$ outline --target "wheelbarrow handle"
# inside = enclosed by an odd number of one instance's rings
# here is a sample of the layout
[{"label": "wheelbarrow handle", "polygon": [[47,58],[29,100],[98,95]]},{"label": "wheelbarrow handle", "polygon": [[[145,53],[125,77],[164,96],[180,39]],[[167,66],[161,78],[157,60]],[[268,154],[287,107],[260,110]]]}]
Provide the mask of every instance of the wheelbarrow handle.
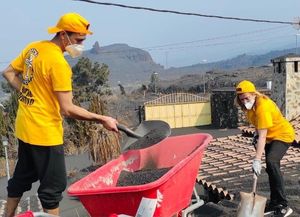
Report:
[{"label": "wheelbarrow handle", "polygon": [[142,136],[140,134],[136,133],[135,132],[131,130],[127,127],[121,124],[117,124],[117,126],[118,130],[123,131],[127,136],[135,138],[141,138]]}]

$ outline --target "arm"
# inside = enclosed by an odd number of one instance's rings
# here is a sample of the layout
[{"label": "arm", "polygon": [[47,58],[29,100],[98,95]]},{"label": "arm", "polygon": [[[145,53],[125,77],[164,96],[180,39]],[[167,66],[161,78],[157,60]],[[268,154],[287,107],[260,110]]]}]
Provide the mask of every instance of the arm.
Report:
[{"label": "arm", "polygon": [[267,129],[259,129],[261,130],[257,130],[258,134],[257,148],[256,151],[255,159],[261,160],[263,152],[264,152],[265,145],[266,143]]},{"label": "arm", "polygon": [[266,141],[267,129],[259,129],[261,130],[257,130],[259,138],[258,139],[256,149],[256,154],[252,164],[252,169],[256,176],[260,175],[261,173],[261,160],[265,145]]},{"label": "arm", "polygon": [[19,76],[19,74],[22,72],[16,71],[10,64],[3,72],[2,74],[5,79],[7,80],[10,85],[18,91],[22,90],[21,89],[22,82]]},{"label": "arm", "polygon": [[113,118],[106,116],[105,116],[90,112],[83,108],[73,104],[72,100],[73,96],[71,91],[56,91],[55,93],[57,97],[58,101],[60,105],[61,113],[63,116],[75,119],[81,120],[94,121],[102,123],[105,128],[113,131],[118,132],[117,126],[115,125],[119,122]]}]

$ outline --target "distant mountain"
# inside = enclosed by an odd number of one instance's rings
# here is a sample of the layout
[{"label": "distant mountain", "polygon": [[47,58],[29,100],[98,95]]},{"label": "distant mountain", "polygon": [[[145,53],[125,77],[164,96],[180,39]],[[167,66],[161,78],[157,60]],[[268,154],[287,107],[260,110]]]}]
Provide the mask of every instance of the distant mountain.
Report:
[{"label": "distant mountain", "polygon": [[[243,54],[230,59],[202,64],[196,64],[189,66],[175,68],[173,67],[165,70],[163,66],[154,62],[151,56],[148,52],[138,48],[131,47],[126,44],[114,44],[107,46],[100,47],[97,41],[91,49],[84,52],[83,56],[100,63],[104,63],[108,65],[111,73],[110,76],[110,82],[114,87],[119,81],[124,85],[141,84],[150,81],[150,77],[153,72],[158,72],[161,79],[171,79],[190,74],[201,74],[208,71],[217,70],[227,71],[267,65],[270,65],[270,60],[276,57],[295,52],[295,48],[289,49],[271,51],[265,54],[257,55],[253,55]],[[72,59],[68,56],[66,57],[72,66],[76,63],[78,59]]]},{"label": "distant mountain", "polygon": [[251,55],[243,54],[230,59],[214,62],[203,64],[197,64],[190,66],[175,68],[171,68],[165,71],[165,74],[169,75],[170,74],[174,76],[182,75],[187,74],[192,74],[204,72],[214,70],[231,70],[242,69],[252,67],[262,66],[271,64],[270,60],[276,57],[284,55],[295,52],[294,48],[290,49],[271,51],[265,54],[259,55]]},{"label": "distant mountain", "polygon": [[226,87],[231,88],[235,86],[239,82],[245,79],[254,82],[257,87],[262,88],[266,88],[266,81],[272,81],[273,71],[273,67],[269,66],[260,66],[258,67],[252,67],[241,69],[227,71],[219,70],[212,70],[205,73],[187,74],[181,76],[177,78],[165,80],[161,79],[158,84],[158,87],[164,90],[172,88],[182,91],[195,91],[199,92],[206,91],[210,92],[212,90]]},{"label": "distant mountain", "polygon": [[[154,62],[151,56],[148,52],[138,48],[131,47],[126,44],[114,44],[107,46],[100,47],[97,41],[91,49],[84,52],[83,56],[100,63],[104,63],[108,65],[111,73],[110,76],[110,84],[115,87],[119,80],[125,86],[137,84],[139,85],[144,84],[150,81],[150,77],[153,72],[159,72],[159,78],[163,80],[172,82],[176,79],[186,75],[201,74],[205,72],[212,72],[217,75],[217,71],[222,71],[222,74],[227,72],[229,77],[231,71],[247,69],[249,72],[248,68],[270,65],[270,60],[276,57],[295,52],[295,48],[289,49],[271,51],[265,54],[257,55],[253,55],[243,54],[230,59],[203,64],[197,64],[189,66],[174,68],[170,68],[165,70],[163,66]],[[186,76],[184,83],[191,82],[197,80],[200,84],[202,77],[200,77]],[[72,66],[77,63],[78,59],[73,59],[66,55],[66,58]],[[0,99],[7,96],[0,89]],[[268,72],[265,79],[271,79]],[[180,78],[178,85],[183,82]],[[4,79],[0,76],[0,82]],[[234,72],[233,77],[235,76],[236,72]],[[246,72],[243,76],[247,76]],[[263,75],[265,69],[263,69]],[[228,79],[232,80],[233,78]]]},{"label": "distant mountain", "polygon": [[[160,65],[154,62],[150,54],[146,51],[137,48],[131,47],[126,44],[115,44],[107,46],[100,47],[97,41],[93,47],[93,48],[83,53],[83,56],[88,58],[93,61],[104,63],[108,65],[110,70],[110,81],[112,85],[116,85],[119,80],[123,84],[131,84],[147,80],[148,82],[150,79],[150,77],[153,72],[159,72],[164,70],[163,66]],[[67,56],[67,59],[71,65],[75,65],[78,59],[72,59]]]}]

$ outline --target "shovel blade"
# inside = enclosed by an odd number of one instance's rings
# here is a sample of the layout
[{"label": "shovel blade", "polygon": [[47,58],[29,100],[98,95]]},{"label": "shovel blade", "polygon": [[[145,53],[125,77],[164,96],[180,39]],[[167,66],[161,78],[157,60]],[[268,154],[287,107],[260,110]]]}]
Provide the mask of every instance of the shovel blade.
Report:
[{"label": "shovel blade", "polygon": [[143,121],[134,132],[134,133],[142,136],[139,138],[128,138],[127,142],[122,146],[121,151],[123,152],[129,150],[133,150],[146,148],[156,144],[157,143],[168,137],[171,133],[171,129],[168,123],[165,122],[160,120],[151,120],[147,121]]},{"label": "shovel blade", "polygon": [[237,213],[237,217],[263,217],[264,215],[264,211],[267,199],[267,198],[260,196],[252,192],[253,193],[250,193],[240,192],[241,200],[239,204]]}]

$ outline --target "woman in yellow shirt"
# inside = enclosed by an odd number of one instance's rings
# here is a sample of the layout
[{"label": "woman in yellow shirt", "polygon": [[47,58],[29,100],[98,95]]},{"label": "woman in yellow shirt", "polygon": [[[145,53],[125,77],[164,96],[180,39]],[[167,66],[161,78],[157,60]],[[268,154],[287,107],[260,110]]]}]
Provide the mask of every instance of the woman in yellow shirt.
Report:
[{"label": "woman in yellow shirt", "polygon": [[289,216],[293,211],[288,205],[285,192],[284,181],[280,169],[280,162],[291,144],[295,138],[295,133],[293,128],[289,122],[284,118],[276,104],[268,97],[258,92],[252,82],[245,80],[239,83],[236,88],[237,97],[236,98],[236,102],[246,114],[248,120],[255,128],[258,136],[256,144],[255,143],[256,154],[253,161],[252,168],[256,175],[260,175],[261,171],[261,160],[263,152],[265,151],[266,163],[266,171],[269,177],[270,191],[270,202],[266,208],[266,212],[270,213],[280,214],[280,216]]}]

